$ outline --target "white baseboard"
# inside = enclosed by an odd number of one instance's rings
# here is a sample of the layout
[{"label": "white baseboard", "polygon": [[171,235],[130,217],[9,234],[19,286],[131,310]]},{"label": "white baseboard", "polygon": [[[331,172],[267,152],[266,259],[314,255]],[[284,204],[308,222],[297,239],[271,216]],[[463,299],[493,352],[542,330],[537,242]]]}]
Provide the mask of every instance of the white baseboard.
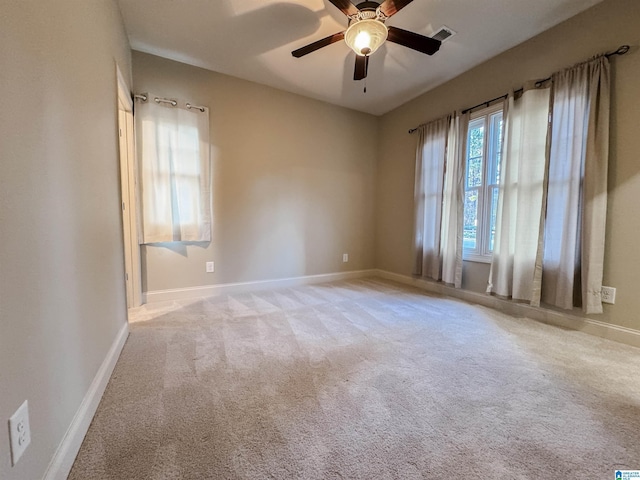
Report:
[{"label": "white baseboard", "polygon": [[129,333],[128,323],[125,323],[118,333],[111,347],[98,371],[70,425],[52,459],[42,480],[63,480],[67,479],[98,406]]},{"label": "white baseboard", "polygon": [[376,270],[363,270],[304,276],[270,280],[222,284],[202,286],[187,288],[164,290],[151,291],[143,293],[143,299],[144,303],[154,303],[167,301],[191,299],[225,293],[237,293],[274,288],[285,288],[302,285],[366,277],[375,275]]},{"label": "white baseboard", "polygon": [[525,304],[499,298],[491,295],[459,289],[437,282],[381,270],[376,270],[375,275],[382,278],[417,287],[433,293],[445,295],[488,307],[513,316],[529,318],[544,323],[581,332],[633,346],[640,347],[640,331],[615,325],[567,312],[562,312],[545,308],[535,307]]}]

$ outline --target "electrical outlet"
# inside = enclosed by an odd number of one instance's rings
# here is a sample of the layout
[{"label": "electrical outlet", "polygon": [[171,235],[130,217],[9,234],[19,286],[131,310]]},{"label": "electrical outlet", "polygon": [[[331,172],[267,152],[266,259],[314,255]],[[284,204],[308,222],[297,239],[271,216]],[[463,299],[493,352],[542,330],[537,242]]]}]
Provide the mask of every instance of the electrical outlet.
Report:
[{"label": "electrical outlet", "polygon": [[615,302],[616,292],[616,288],[612,287],[603,286],[601,290],[601,301],[604,303],[614,304]]},{"label": "electrical outlet", "polygon": [[345,263],[349,261],[349,257],[348,253],[344,253],[343,256],[343,263]]},{"label": "electrical outlet", "polygon": [[210,262],[206,262],[206,272],[209,273],[214,273],[215,271],[215,266],[213,261],[208,261]]},{"label": "electrical outlet", "polygon": [[30,431],[28,408],[28,403],[26,399],[23,404],[18,409],[9,419],[10,440],[12,465],[16,465],[18,461],[30,443],[31,438]]}]

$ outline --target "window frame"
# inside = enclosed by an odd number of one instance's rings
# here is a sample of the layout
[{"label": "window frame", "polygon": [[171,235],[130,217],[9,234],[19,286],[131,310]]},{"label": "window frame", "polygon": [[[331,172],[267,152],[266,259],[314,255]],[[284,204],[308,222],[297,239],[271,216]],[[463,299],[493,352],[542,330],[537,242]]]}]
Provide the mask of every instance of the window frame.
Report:
[{"label": "window frame", "polygon": [[[497,113],[502,120],[504,107],[502,103],[498,103],[474,112],[470,115],[466,135],[465,167],[464,176],[464,185],[465,199],[467,191],[474,190],[478,191],[477,210],[476,243],[476,248],[472,250],[463,246],[463,260],[484,263],[490,263],[494,252],[490,249],[491,235],[492,193],[499,190],[499,183],[488,183],[498,180],[497,175],[502,152],[502,137],[495,139],[497,135],[504,132],[504,125],[501,132],[495,121]],[[473,128],[477,128],[481,124],[484,128],[484,133],[482,153],[482,183],[477,187],[468,188],[469,172],[470,145],[469,136]]]}]

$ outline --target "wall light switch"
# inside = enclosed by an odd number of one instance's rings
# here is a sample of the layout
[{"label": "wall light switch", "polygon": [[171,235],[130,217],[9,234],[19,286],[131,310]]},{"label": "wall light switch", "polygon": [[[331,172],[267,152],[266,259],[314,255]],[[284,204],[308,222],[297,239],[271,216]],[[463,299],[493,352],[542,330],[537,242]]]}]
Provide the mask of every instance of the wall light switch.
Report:
[{"label": "wall light switch", "polygon": [[344,253],[343,256],[343,261],[344,263],[348,262],[349,258],[349,257],[348,253]]},{"label": "wall light switch", "polygon": [[215,271],[215,266],[213,261],[208,261],[210,262],[206,262],[206,272],[209,273],[214,273]]},{"label": "wall light switch", "polygon": [[31,438],[30,431],[28,408],[28,403],[26,399],[23,404],[18,409],[9,419],[10,440],[12,465],[16,465],[18,461],[30,443]]}]

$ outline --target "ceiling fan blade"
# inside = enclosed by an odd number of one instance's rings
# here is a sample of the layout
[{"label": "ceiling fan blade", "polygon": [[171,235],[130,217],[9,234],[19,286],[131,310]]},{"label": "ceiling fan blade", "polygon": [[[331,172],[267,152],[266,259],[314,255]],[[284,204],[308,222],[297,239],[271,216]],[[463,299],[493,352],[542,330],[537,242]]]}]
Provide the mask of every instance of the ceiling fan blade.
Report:
[{"label": "ceiling fan blade", "polygon": [[354,80],[361,80],[366,78],[368,69],[369,56],[364,56],[356,55],[355,65],[354,72]]},{"label": "ceiling fan blade", "polygon": [[388,17],[390,17],[409,4],[414,0],[385,0],[380,6],[381,11]]},{"label": "ceiling fan blade", "polygon": [[415,33],[391,26],[388,29],[388,36],[387,40],[429,55],[432,55],[438,51],[441,45],[441,41]]},{"label": "ceiling fan blade", "polygon": [[344,32],[340,32],[317,41],[293,51],[292,54],[294,57],[299,58],[303,56],[313,52],[321,48],[342,40],[344,39]]},{"label": "ceiling fan blade", "polygon": [[332,4],[342,11],[347,16],[356,14],[360,11],[355,7],[355,5],[348,0],[329,0]]}]

